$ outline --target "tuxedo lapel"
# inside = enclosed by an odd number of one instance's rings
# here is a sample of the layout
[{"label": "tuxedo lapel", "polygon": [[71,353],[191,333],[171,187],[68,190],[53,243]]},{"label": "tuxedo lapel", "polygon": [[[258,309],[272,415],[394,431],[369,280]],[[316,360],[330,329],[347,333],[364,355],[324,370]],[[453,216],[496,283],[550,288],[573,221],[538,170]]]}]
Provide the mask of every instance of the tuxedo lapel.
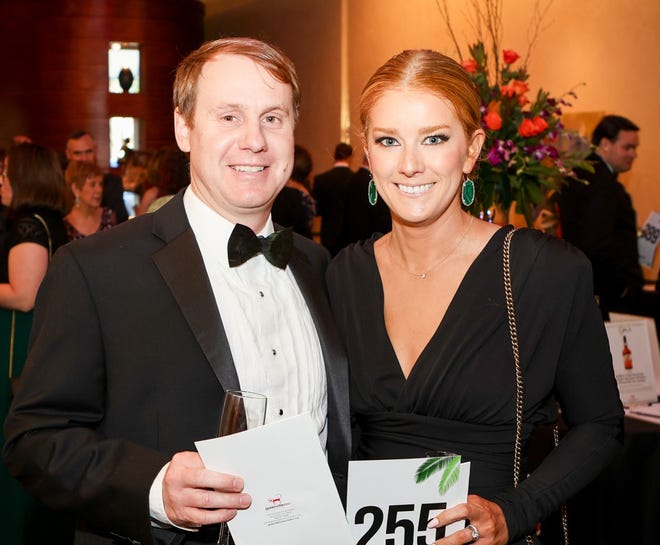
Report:
[{"label": "tuxedo lapel", "polygon": [[341,460],[347,460],[349,455],[350,435],[350,419],[348,397],[348,367],[346,357],[334,323],[327,298],[322,271],[317,271],[305,253],[295,246],[289,265],[308,307],[319,337],[325,365],[328,390],[328,417],[329,421],[328,452],[331,463],[331,467],[341,465]]},{"label": "tuxedo lapel", "polygon": [[239,388],[239,383],[229,345],[197,242],[186,218],[183,206],[182,192],[172,202],[154,213],[154,234],[164,240],[165,245],[152,256],[155,264],[171,292],[224,390]]}]

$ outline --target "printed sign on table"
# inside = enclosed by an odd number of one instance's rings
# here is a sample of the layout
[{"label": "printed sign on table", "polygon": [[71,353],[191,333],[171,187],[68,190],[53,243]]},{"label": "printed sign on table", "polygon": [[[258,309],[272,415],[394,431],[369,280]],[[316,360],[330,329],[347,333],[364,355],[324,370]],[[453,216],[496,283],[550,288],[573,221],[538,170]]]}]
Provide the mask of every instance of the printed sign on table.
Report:
[{"label": "printed sign on table", "polygon": [[414,545],[430,543],[465,527],[465,521],[460,521],[446,527],[430,530],[426,528],[428,521],[441,511],[467,500],[470,463],[460,463],[460,456],[443,456],[433,458],[357,461],[350,461],[349,466],[347,516],[354,543],[358,545]]},{"label": "printed sign on table", "polygon": [[653,344],[654,342],[657,350],[657,341],[655,337],[655,330],[650,327],[648,319],[630,317],[631,319],[613,319],[605,324],[608,336],[615,374],[622,403],[626,406],[657,401],[656,382],[654,370]]}]

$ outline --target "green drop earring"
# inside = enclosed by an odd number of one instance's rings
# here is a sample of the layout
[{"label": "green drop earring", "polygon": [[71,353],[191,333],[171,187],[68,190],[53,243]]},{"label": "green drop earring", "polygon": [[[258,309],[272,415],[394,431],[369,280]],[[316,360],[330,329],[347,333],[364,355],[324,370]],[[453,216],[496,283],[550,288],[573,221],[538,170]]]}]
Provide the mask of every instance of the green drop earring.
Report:
[{"label": "green drop earring", "polygon": [[370,179],[368,187],[368,200],[370,204],[370,205],[375,206],[377,202],[378,198],[378,195],[375,183],[372,177],[370,177]]},{"label": "green drop earring", "polygon": [[475,199],[475,185],[472,179],[470,179],[467,174],[462,184],[461,195],[461,200],[464,206],[468,207],[472,205]]}]

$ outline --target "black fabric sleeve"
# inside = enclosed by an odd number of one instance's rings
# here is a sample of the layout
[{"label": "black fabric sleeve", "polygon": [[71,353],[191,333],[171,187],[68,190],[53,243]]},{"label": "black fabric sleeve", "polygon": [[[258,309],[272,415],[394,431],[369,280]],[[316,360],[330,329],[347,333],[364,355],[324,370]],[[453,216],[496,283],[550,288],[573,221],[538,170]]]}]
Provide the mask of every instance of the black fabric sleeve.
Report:
[{"label": "black fabric sleeve", "polygon": [[69,247],[65,246],[56,254],[38,294],[30,350],[21,385],[5,425],[6,444],[3,453],[6,464],[12,474],[23,484],[27,491],[53,508],[74,512],[93,526],[112,528],[119,533],[145,543],[151,543],[148,496],[153,479],[169,459],[163,454],[120,438],[105,437],[97,430],[105,415],[107,381],[100,321],[87,282]]},{"label": "black fabric sleeve", "polygon": [[544,519],[596,477],[614,457],[621,446],[622,438],[623,412],[616,384],[607,337],[602,319],[594,302],[590,265],[583,259],[578,269],[564,283],[571,307],[565,330],[555,377],[554,394],[559,403],[569,431],[532,474],[521,482],[518,488],[504,491],[492,499],[503,509],[512,542],[533,530],[536,523]]}]

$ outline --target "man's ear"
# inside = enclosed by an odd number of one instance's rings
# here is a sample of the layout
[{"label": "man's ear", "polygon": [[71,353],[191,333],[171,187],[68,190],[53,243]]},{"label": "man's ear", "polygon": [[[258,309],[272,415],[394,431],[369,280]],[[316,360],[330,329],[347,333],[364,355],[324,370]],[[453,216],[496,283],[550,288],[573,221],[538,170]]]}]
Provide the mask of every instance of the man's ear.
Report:
[{"label": "man's ear", "polygon": [[190,127],[177,107],[174,112],[174,120],[175,138],[180,149],[184,152],[190,152],[190,142],[189,144]]}]

